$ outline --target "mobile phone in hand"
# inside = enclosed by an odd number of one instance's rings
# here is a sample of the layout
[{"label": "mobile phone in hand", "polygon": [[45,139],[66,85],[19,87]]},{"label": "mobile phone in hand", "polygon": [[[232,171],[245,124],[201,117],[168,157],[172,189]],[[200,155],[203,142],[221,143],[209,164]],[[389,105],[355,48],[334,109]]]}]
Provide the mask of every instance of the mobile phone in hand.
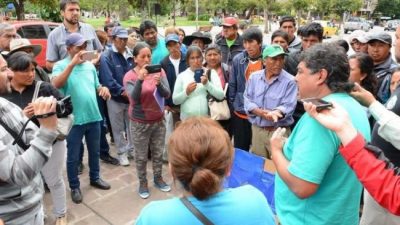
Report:
[{"label": "mobile phone in hand", "polygon": [[329,108],[333,107],[333,104],[330,102],[317,98],[305,98],[307,99],[302,99],[301,102],[308,102],[313,104],[317,106],[316,107],[317,112],[319,112],[325,109],[329,109]]},{"label": "mobile phone in hand", "polygon": [[85,61],[90,61],[97,58],[97,51],[88,51],[84,52],[81,56],[81,59]]},{"label": "mobile phone in hand", "polygon": [[153,65],[148,65],[144,68],[148,71],[148,74],[152,74],[161,72],[161,65],[159,64],[155,64]]},{"label": "mobile phone in hand", "polygon": [[202,69],[198,69],[194,71],[194,78],[196,83],[201,83],[201,76],[203,76],[204,70]]}]

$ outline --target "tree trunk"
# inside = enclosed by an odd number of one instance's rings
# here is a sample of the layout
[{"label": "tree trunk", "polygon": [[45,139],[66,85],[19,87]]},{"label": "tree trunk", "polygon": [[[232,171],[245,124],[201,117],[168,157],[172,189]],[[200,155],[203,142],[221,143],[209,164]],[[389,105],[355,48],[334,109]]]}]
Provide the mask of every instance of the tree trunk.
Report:
[{"label": "tree trunk", "polygon": [[140,11],[141,9],[141,21],[144,21],[147,17],[147,0],[141,0]]},{"label": "tree trunk", "polygon": [[24,17],[24,0],[18,0],[20,1],[14,0],[14,4],[16,12],[17,20],[22,20],[26,19]]},{"label": "tree trunk", "polygon": [[247,20],[250,18],[253,13],[253,12],[255,8],[255,6],[251,6],[248,11],[248,13],[245,18]]},{"label": "tree trunk", "polygon": [[267,33],[265,34],[269,33],[270,29],[270,25],[268,15],[269,13],[267,8],[264,8],[263,12],[264,20],[264,33]]}]

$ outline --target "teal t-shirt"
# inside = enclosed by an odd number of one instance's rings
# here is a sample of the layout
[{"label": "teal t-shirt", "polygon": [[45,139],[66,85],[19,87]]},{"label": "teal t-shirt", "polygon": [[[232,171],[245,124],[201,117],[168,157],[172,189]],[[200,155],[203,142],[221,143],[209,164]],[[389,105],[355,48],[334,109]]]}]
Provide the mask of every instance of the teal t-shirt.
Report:
[{"label": "teal t-shirt", "polygon": [[[103,120],[98,108],[97,97],[97,88],[100,86],[96,71],[96,70],[93,64],[89,62],[85,62],[75,66],[72,71],[66,83],[60,90],[65,96],[70,95],[72,100],[74,120],[74,125],[80,125]],[[66,58],[57,62],[54,66],[52,74],[53,77],[57,76],[64,71],[67,66],[71,61],[70,56]]]},{"label": "teal t-shirt", "polygon": [[166,47],[165,40],[162,38],[158,38],[157,43],[157,45],[152,50],[152,64],[160,64],[163,59],[169,54],[168,50]]},{"label": "teal t-shirt", "polygon": [[[275,180],[275,200],[277,213],[282,225],[327,225],[358,225],[359,215],[359,204],[362,187],[356,176],[347,164],[338,151],[340,145],[340,141],[335,133],[324,127],[306,113],[301,118],[288,139],[284,147],[284,155],[290,162],[288,169],[291,174],[301,179],[314,183],[319,184],[318,190],[311,196],[305,199],[298,198],[289,188],[277,173]],[[325,97],[324,100],[335,102],[345,108],[349,114],[354,125],[359,132],[364,136],[367,141],[370,141],[370,128],[367,116],[365,111],[360,104],[347,94],[341,93],[336,93]]]},{"label": "teal t-shirt", "polygon": [[[274,217],[265,197],[259,190],[249,185],[245,185],[240,187],[232,189],[226,189],[206,200],[200,201],[193,197],[187,199],[214,224],[244,225],[275,225]],[[166,225],[203,225],[183,204],[178,198],[173,198],[168,200],[154,201],[145,206],[142,210],[136,222],[136,225],[157,225],[161,224]]]}]

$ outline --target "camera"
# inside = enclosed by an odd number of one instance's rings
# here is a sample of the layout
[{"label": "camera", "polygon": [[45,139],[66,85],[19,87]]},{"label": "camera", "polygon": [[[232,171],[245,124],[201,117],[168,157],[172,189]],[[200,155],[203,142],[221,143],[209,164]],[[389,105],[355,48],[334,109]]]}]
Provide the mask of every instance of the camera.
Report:
[{"label": "camera", "polygon": [[69,94],[68,96],[67,96],[62,99],[58,101],[57,102],[56,107],[56,111],[58,118],[59,116],[64,114],[66,110],[66,107],[72,106],[71,97]]}]

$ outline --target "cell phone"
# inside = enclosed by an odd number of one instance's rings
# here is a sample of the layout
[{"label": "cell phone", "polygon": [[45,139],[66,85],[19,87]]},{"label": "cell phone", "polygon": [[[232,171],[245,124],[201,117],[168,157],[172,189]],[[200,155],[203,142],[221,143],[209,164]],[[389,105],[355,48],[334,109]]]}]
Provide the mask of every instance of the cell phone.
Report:
[{"label": "cell phone", "polygon": [[97,58],[97,51],[88,51],[84,52],[81,56],[81,59],[85,61],[90,61],[96,58]]},{"label": "cell phone", "polygon": [[194,71],[194,78],[196,83],[201,83],[201,76],[203,76],[204,70],[202,69],[198,69]]},{"label": "cell phone", "polygon": [[157,73],[161,72],[161,65],[159,64],[155,64],[153,65],[148,65],[144,68],[148,71],[149,74]]},{"label": "cell phone", "polygon": [[329,109],[329,108],[333,107],[333,104],[330,102],[317,98],[309,98],[305,99],[302,99],[301,102],[309,102],[317,106],[316,107],[317,112],[319,112],[325,109]]}]

